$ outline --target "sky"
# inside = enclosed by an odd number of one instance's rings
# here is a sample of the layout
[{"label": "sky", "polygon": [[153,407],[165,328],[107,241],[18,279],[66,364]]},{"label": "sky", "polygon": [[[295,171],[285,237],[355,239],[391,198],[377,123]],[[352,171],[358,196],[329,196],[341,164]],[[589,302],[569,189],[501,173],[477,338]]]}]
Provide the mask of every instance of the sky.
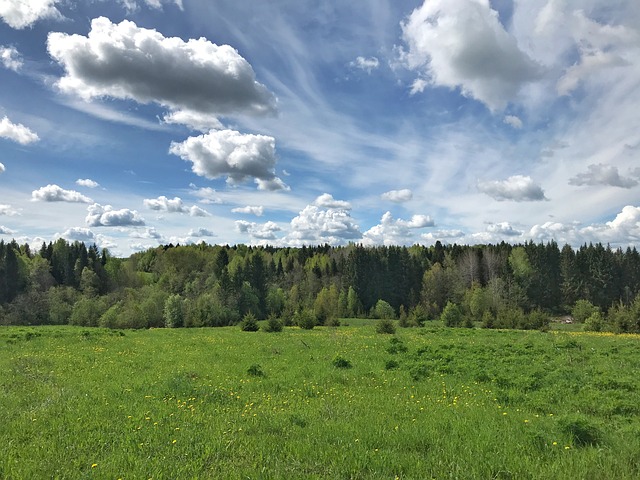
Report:
[{"label": "sky", "polygon": [[307,0],[1,0],[0,5],[0,238],[38,246],[60,238],[99,245],[119,257],[167,243],[240,244],[286,246],[359,243],[364,245],[465,244],[555,242],[577,246],[594,241],[622,248],[640,244],[640,2],[633,0],[373,0],[358,2]]}]

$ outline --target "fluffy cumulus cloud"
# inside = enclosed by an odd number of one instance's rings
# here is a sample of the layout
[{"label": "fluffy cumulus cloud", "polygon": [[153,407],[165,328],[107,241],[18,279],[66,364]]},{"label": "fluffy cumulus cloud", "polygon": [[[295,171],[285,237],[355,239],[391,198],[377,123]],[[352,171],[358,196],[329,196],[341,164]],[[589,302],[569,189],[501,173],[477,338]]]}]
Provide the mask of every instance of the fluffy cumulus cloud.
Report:
[{"label": "fluffy cumulus cloud", "polygon": [[314,200],[313,205],[324,208],[333,209],[337,209],[350,210],[352,205],[349,202],[341,200],[336,200],[330,193],[324,193],[318,197]]},{"label": "fluffy cumulus cloud", "polygon": [[19,211],[15,209],[10,205],[4,204],[0,204],[0,216],[13,216],[20,215]]},{"label": "fluffy cumulus cloud", "polygon": [[190,186],[192,189],[192,193],[195,197],[199,198],[200,203],[209,204],[219,204],[223,203],[223,201],[218,194],[215,189],[208,187],[198,188],[192,184]]},{"label": "fluffy cumulus cloud", "polygon": [[349,63],[351,67],[360,69],[365,71],[370,75],[371,71],[377,69],[379,66],[379,61],[377,57],[367,57],[359,56],[353,61]]},{"label": "fluffy cumulus cloud", "polygon": [[67,230],[60,235],[61,237],[71,241],[77,241],[87,243],[91,243],[95,241],[96,237],[93,231],[88,228],[82,227],[74,227]]},{"label": "fluffy cumulus cloud", "polygon": [[409,201],[413,198],[413,194],[411,190],[407,189],[402,189],[400,190],[392,190],[384,193],[381,195],[381,199],[391,201],[397,203],[403,203]]},{"label": "fluffy cumulus cloud", "polygon": [[275,97],[265,86],[257,82],[253,68],[235,49],[227,45],[216,45],[204,38],[185,40],[175,37],[165,37],[155,30],[139,27],[133,22],[125,20],[116,25],[103,16],[92,20],[88,36],[55,32],[49,34],[47,44],[49,54],[65,69],[65,74],[58,82],[58,87],[64,92],[82,97],[86,100],[106,96],[119,99],[131,99],[141,104],[156,103],[168,108],[171,112],[167,118],[169,122],[182,121],[199,126],[219,127],[218,115],[243,114],[255,115],[275,112]]},{"label": "fluffy cumulus cloud", "polygon": [[77,191],[64,189],[57,185],[53,184],[48,184],[48,185],[32,192],[32,201],[55,202],[86,203],[92,203],[93,200]]},{"label": "fluffy cumulus cloud", "polygon": [[15,29],[21,29],[31,26],[37,21],[44,18],[61,18],[61,15],[54,5],[60,0],[2,0],[0,3],[0,18],[11,27]]},{"label": "fluffy cumulus cloud", "polygon": [[192,162],[192,171],[198,175],[211,179],[227,176],[227,183],[237,184],[252,178],[261,190],[280,190],[289,188],[274,173],[276,164],[275,141],[273,137],[261,135],[245,134],[232,130],[220,130],[189,138],[183,142],[171,142],[170,153],[180,156],[183,160]]},{"label": "fluffy cumulus cloud", "polygon": [[380,223],[367,231],[363,235],[364,238],[363,243],[369,245],[402,245],[412,243],[414,239],[414,234],[413,230],[434,226],[434,222],[429,216],[421,215],[413,215],[411,220],[407,221],[400,219],[394,219],[390,212],[386,212],[382,217]]},{"label": "fluffy cumulus cloud", "polygon": [[163,239],[162,235],[153,227],[148,227],[141,231],[137,230],[132,231],[129,236],[133,238],[148,239],[155,239],[159,241]]},{"label": "fluffy cumulus cloud", "polygon": [[443,243],[450,243],[460,239],[464,237],[465,233],[461,230],[436,230],[438,231],[429,232],[421,234],[421,239],[429,244],[433,244],[440,240]]},{"label": "fluffy cumulus cloud", "polygon": [[281,231],[281,227],[276,224],[275,222],[269,221],[263,224],[259,224],[240,220],[235,222],[236,230],[241,233],[248,234],[254,239],[260,241],[273,241],[277,239],[277,232]]},{"label": "fluffy cumulus cloud", "polygon": [[537,201],[546,200],[545,194],[541,187],[534,182],[529,176],[515,175],[505,180],[497,181],[486,181],[478,182],[478,190],[486,194],[499,201],[504,201],[506,200],[519,202],[524,201]]},{"label": "fluffy cumulus cloud", "polygon": [[412,92],[422,91],[428,84],[460,89],[465,96],[481,101],[493,110],[503,109],[526,83],[541,77],[541,67],[520,49],[515,37],[508,33],[500,22],[497,12],[491,8],[489,0],[425,0],[422,6],[415,9],[402,25],[403,38],[409,48],[401,54],[408,68],[418,71],[420,76],[413,87]]},{"label": "fluffy cumulus cloud", "polygon": [[232,211],[234,213],[238,213],[251,214],[259,217],[263,215],[264,211],[264,207],[260,206],[247,206],[243,207],[233,208]]},{"label": "fluffy cumulus cloud", "polygon": [[505,236],[509,237],[522,235],[523,232],[516,229],[508,222],[501,222],[497,223],[488,225],[486,230],[488,233],[495,234],[499,235],[500,237]]},{"label": "fluffy cumulus cloud", "polygon": [[503,123],[507,124],[516,129],[520,129],[523,127],[523,123],[521,119],[519,117],[512,115],[506,115],[503,119]]},{"label": "fluffy cumulus cloud", "polygon": [[6,115],[0,121],[0,138],[5,138],[16,142],[25,145],[38,141],[39,139],[38,135],[22,124],[13,124]]},{"label": "fluffy cumulus cloud", "polygon": [[90,179],[79,179],[75,181],[76,185],[77,185],[89,188],[96,188],[100,185],[98,183]]},{"label": "fluffy cumulus cloud", "polygon": [[577,175],[569,180],[569,184],[577,186],[590,185],[588,186],[601,185],[614,186],[624,188],[631,188],[638,185],[638,181],[632,178],[620,176],[617,167],[612,165],[596,164],[588,165],[588,171]]},{"label": "fluffy cumulus cloud", "polygon": [[334,245],[341,245],[353,240],[362,239],[362,233],[350,213],[350,203],[339,200],[335,200],[330,194],[322,194],[311,205],[307,205],[298,215],[291,220],[289,234],[282,240],[284,244],[293,246],[328,243]]},{"label": "fluffy cumulus cloud", "polygon": [[188,234],[188,236],[193,237],[214,237],[216,236],[213,231],[210,230],[205,228],[201,228],[197,229],[191,229]]},{"label": "fluffy cumulus cloud", "polygon": [[113,227],[141,226],[145,226],[145,220],[139,215],[137,211],[126,209],[114,210],[112,206],[108,205],[103,206],[99,204],[95,203],[87,208],[88,213],[85,219],[85,223],[91,227],[96,227],[100,226]]},{"label": "fluffy cumulus cloud", "polygon": [[16,72],[22,67],[23,63],[22,59],[19,53],[14,46],[0,46],[0,62],[7,68]]},{"label": "fluffy cumulus cloud", "polygon": [[0,235],[12,235],[16,232],[15,231],[10,229],[7,227],[0,225]]},{"label": "fluffy cumulus cloud", "polygon": [[187,214],[194,217],[203,217],[211,215],[203,209],[195,205],[190,207],[184,204],[181,198],[175,196],[173,199],[169,199],[165,196],[161,196],[155,199],[144,199],[143,203],[148,209],[159,211],[165,211],[171,213],[178,213]]}]

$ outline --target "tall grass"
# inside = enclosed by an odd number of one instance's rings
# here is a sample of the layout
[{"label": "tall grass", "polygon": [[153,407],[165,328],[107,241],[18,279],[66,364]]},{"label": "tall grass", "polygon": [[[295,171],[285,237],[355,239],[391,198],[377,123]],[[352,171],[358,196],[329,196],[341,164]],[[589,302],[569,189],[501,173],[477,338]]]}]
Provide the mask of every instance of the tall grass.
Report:
[{"label": "tall grass", "polygon": [[72,328],[5,328],[0,330],[0,443],[0,479],[59,478],[294,478],[339,479],[510,478],[640,478],[640,415],[639,342],[637,337],[553,332],[549,333],[432,328],[401,330],[394,336],[376,334],[374,326],[309,329],[287,328],[281,333],[243,332],[236,328],[125,331]]}]

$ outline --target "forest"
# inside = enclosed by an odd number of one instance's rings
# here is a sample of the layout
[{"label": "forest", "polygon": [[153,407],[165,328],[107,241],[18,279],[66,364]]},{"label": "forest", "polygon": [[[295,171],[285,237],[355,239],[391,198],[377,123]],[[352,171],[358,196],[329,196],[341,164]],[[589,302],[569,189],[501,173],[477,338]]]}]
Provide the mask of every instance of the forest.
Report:
[{"label": "forest", "polygon": [[355,244],[337,247],[327,245],[295,248],[237,245],[164,245],[122,258],[112,257],[106,249],[60,239],[34,250],[27,244],[0,241],[0,325],[75,325],[114,328],[206,327],[234,325],[248,318],[276,320],[282,324],[312,328],[316,325],[340,325],[340,319],[355,317],[393,319],[401,326],[420,326],[431,320],[440,320],[447,326],[481,326],[487,328],[547,329],[551,320],[569,314],[589,331],[640,332],[640,255],[635,247],[615,249],[599,244],[584,245],[577,249],[565,244],[561,249],[555,242],[469,246],[452,245],[367,247]]}]

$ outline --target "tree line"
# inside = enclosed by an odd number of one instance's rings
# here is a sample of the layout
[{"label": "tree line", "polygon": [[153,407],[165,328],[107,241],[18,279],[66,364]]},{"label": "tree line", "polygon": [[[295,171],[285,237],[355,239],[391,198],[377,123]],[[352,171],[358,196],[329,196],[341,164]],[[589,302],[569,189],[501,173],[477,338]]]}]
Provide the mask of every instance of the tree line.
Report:
[{"label": "tree line", "polygon": [[327,245],[279,248],[267,246],[227,245],[165,245],[121,258],[111,256],[108,250],[62,239],[42,245],[37,251],[13,241],[0,243],[0,324],[28,325],[61,324],[126,328],[225,326],[236,324],[249,314],[257,319],[278,318],[285,324],[337,325],[340,318],[363,317],[399,319],[401,325],[419,325],[436,318],[451,326],[480,325],[490,328],[544,328],[552,317],[571,313],[591,329],[609,329],[622,332],[640,332],[640,255],[634,247],[614,250],[597,242],[574,249],[567,244],[561,248],[554,242],[471,246],[455,245],[366,247],[358,244],[336,247]]}]

